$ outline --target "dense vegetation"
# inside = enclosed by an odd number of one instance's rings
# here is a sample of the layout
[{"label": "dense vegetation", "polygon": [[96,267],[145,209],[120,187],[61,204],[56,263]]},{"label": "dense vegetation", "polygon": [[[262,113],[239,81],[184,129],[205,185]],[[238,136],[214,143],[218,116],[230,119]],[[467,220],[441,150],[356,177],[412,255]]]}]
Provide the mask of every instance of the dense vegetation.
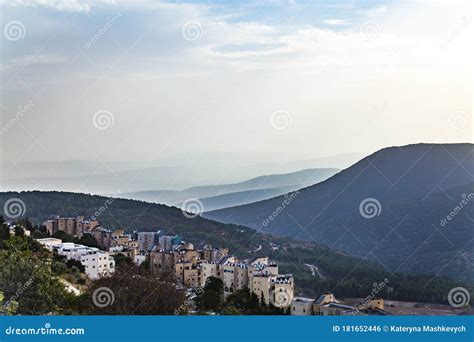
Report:
[{"label": "dense vegetation", "polygon": [[[390,270],[416,274],[435,274],[448,276],[460,280],[474,282],[474,234],[472,226],[474,187],[474,156],[472,144],[419,144],[383,149],[367,157],[323,182],[300,190],[298,196],[285,206],[283,212],[270,221],[266,221],[285,201],[285,197],[281,196],[251,204],[205,213],[205,217],[226,223],[240,224],[265,232],[323,244],[355,256],[380,262]],[[440,223],[449,215],[454,215],[445,223]],[[371,218],[370,208],[374,210]]]},{"label": "dense vegetation", "polygon": [[[393,274],[375,262],[349,256],[314,243],[297,241],[286,238],[261,234],[242,226],[223,224],[201,218],[187,219],[178,209],[160,205],[130,200],[116,199],[102,213],[99,219],[106,227],[114,228],[125,227],[129,232],[135,229],[142,231],[154,231],[162,229],[171,234],[178,233],[198,247],[208,244],[221,247],[228,247],[231,253],[241,258],[266,255],[280,264],[280,272],[292,273],[295,277],[296,295],[315,296],[321,292],[332,291],[338,297],[367,297],[372,290],[374,282],[381,282],[388,278],[388,286],[380,293],[385,298],[412,301],[446,303],[449,290],[457,285],[473,290],[470,284],[439,277],[433,275],[419,276],[397,273]],[[93,215],[108,199],[100,196],[56,192],[24,192],[20,193],[0,193],[0,205],[9,198],[16,197],[20,198],[25,202],[27,213],[37,224],[55,214],[66,216]],[[306,264],[318,266],[321,274],[313,274]]]},{"label": "dense vegetation", "polygon": [[[33,239],[24,235],[22,228],[15,229],[15,234],[11,235],[8,228],[0,215],[0,314],[40,315],[57,314],[67,315],[72,314],[84,314],[91,315],[98,314],[145,315],[149,314],[158,315],[172,314],[184,301],[183,291],[177,289],[174,283],[153,278],[147,267],[139,267],[119,257],[117,261],[117,272],[111,276],[92,281],[86,278],[81,264],[72,260],[68,261],[61,257],[54,256]],[[75,295],[66,289],[65,282],[72,284],[83,291],[80,295]],[[104,295],[103,288],[107,288],[112,299],[105,306],[100,305]],[[41,229],[28,223],[33,235],[40,235],[44,234]]]}]

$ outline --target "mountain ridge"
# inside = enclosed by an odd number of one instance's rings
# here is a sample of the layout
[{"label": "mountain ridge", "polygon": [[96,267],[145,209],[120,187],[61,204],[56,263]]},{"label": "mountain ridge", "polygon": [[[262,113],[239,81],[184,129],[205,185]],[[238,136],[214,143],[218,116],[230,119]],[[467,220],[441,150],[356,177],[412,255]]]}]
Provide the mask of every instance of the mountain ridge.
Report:
[{"label": "mountain ridge", "polygon": [[[416,256],[430,261],[426,272],[438,272],[437,267],[442,267],[445,275],[473,279],[471,266],[465,267],[463,272],[448,271],[445,266],[447,256],[458,250],[465,252],[459,241],[472,241],[473,235],[464,229],[473,223],[466,215],[457,215],[455,228],[449,232],[435,232],[440,240],[447,234],[458,243],[439,243],[427,240],[433,231],[432,225],[438,228],[439,223],[433,217],[449,213],[462,193],[471,193],[474,171],[473,144],[414,144],[400,147],[390,147],[379,150],[322,182],[299,190],[296,198],[286,205],[284,210],[268,223],[268,219],[286,199],[282,196],[255,203],[203,213],[205,217],[223,222],[241,224],[260,231],[324,244],[344,251],[352,255],[377,259],[393,270],[399,267],[406,271],[417,272],[423,269],[424,265],[417,265]],[[376,199],[381,212],[369,219],[362,217],[359,206],[366,199]],[[438,253],[440,247],[445,256],[430,260],[430,253]],[[377,247],[373,254],[367,256],[365,252],[369,246]],[[434,201],[433,208],[438,208],[435,212],[425,204]],[[413,241],[429,245],[419,249]],[[460,264],[461,260],[456,257],[453,263]],[[449,200],[440,200],[443,195]],[[390,243],[383,239],[391,239]],[[415,250],[417,255],[411,255]]]},{"label": "mountain ridge", "polygon": [[[127,198],[136,199],[176,206],[182,202],[189,199],[196,198],[202,199],[234,193],[235,194],[239,192],[281,188],[286,187],[288,191],[295,190],[304,186],[317,183],[329,177],[340,170],[333,168],[314,168],[312,169],[306,169],[295,172],[263,175],[239,182],[227,184],[222,184],[202,186],[197,186],[175,191],[171,190],[149,190],[140,192],[124,193],[123,196]],[[258,200],[259,196],[253,196],[248,192],[249,197],[244,200],[248,203],[253,202],[252,199]],[[237,201],[236,195],[232,200]],[[204,210],[211,210],[204,206]],[[266,196],[268,198],[273,196]]]}]

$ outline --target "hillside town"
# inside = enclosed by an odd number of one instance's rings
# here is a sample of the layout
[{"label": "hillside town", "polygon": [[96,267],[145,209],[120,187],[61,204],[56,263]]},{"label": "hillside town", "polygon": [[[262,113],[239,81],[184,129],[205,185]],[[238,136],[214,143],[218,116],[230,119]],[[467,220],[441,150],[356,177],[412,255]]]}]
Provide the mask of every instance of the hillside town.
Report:
[{"label": "hillside town", "polygon": [[190,289],[195,289],[204,286],[209,277],[220,278],[224,283],[224,299],[237,290],[247,288],[257,295],[259,299],[267,305],[271,304],[277,307],[286,308],[290,306],[294,296],[294,282],[292,274],[280,274],[276,263],[269,261],[268,257],[263,256],[247,260],[241,260],[237,257],[229,254],[228,248],[218,248],[207,245],[201,250],[196,249],[192,243],[186,242],[178,235],[172,236],[164,235],[162,231],[150,232],[135,232],[128,234],[122,229],[110,230],[101,226],[97,220],[87,220],[82,216],[72,218],[66,218],[58,217],[43,223],[49,235],[53,235],[58,231],[62,231],[70,235],[79,237],[89,233],[97,242],[101,249],[76,244],[68,242],[63,243],[61,239],[50,237],[36,240],[58,255],[78,261],[84,266],[85,272],[89,278],[94,279],[113,273],[115,269],[114,255],[121,254],[132,259],[137,265],[148,259],[150,263],[152,273],[159,277],[172,276],[181,285]]},{"label": "hillside town", "polygon": [[[347,305],[336,299],[332,293],[321,294],[315,299],[295,296],[295,283],[292,274],[280,274],[278,265],[265,256],[259,256],[251,259],[241,260],[236,256],[230,254],[228,249],[206,245],[200,251],[191,243],[184,241],[180,235],[169,236],[159,230],[155,232],[140,232],[126,233],[124,229],[111,230],[101,226],[98,220],[86,220],[84,216],[76,217],[58,217],[44,222],[43,226],[51,237],[37,239],[37,241],[55,254],[82,263],[86,276],[93,280],[115,273],[115,256],[120,254],[131,259],[137,266],[148,260],[152,274],[158,277],[172,277],[178,285],[192,291],[204,287],[211,276],[222,280],[224,299],[239,289],[247,289],[256,295],[262,303],[285,309],[292,315],[351,315],[372,314],[385,315],[383,299],[373,296],[356,305]],[[93,237],[100,248],[86,246],[70,242],[65,242],[52,236],[59,231],[78,238],[86,234]]]}]

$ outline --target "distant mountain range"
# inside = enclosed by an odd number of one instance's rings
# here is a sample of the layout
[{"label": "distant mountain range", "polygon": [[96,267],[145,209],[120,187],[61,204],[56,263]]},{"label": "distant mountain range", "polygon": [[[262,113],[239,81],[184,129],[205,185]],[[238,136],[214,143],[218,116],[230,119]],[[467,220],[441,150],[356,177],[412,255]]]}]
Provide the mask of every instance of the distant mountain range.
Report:
[{"label": "distant mountain range", "polygon": [[[290,187],[286,187],[282,188],[274,188],[253,190],[241,191],[203,198],[199,199],[203,206],[203,211],[210,211],[236,206],[256,202],[278,196],[285,193],[295,190],[294,188]],[[180,207],[181,203],[177,205]]]},{"label": "distant mountain range", "polygon": [[302,189],[293,196],[281,196],[255,203],[204,213],[205,217],[222,222],[240,224],[265,232],[325,244],[331,248],[344,251],[352,255],[379,261],[388,269],[416,273],[423,272],[450,276],[460,279],[474,280],[473,256],[474,238],[473,224],[474,216],[474,157],[472,144],[419,144],[400,147],[384,148],[365,158],[321,183]]},{"label": "distant mountain range", "polygon": [[176,206],[180,207],[182,202],[189,199],[200,199],[203,205],[204,212],[206,211],[254,202],[266,199],[311,185],[318,183],[328,178],[338,172],[338,169],[308,169],[291,173],[259,176],[243,182],[228,184],[192,187],[187,189],[177,191],[167,190],[155,190],[122,194],[123,197],[133,199]]},{"label": "distant mountain range", "polygon": [[314,168],[335,168],[339,169],[349,166],[362,157],[360,153],[349,153],[326,157],[286,162],[273,162],[275,157],[264,159],[260,153],[250,156],[240,156],[234,153],[219,153],[209,155],[205,154],[193,157],[186,155],[164,158],[155,161],[141,162],[132,162],[68,161],[40,161],[36,162],[0,163],[0,191],[25,191],[29,190],[82,192],[98,194],[113,194],[151,190],[156,189],[179,190],[197,186],[236,183],[265,174],[278,174],[295,172],[300,170]]}]

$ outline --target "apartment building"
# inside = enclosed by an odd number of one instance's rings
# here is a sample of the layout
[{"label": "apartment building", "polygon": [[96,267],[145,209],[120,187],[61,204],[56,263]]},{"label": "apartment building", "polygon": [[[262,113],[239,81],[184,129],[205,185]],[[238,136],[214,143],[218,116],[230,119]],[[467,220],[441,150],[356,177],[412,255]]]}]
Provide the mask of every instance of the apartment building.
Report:
[{"label": "apartment building", "polygon": [[258,257],[250,260],[239,262],[237,258],[233,256],[224,256],[219,262],[203,260],[199,263],[201,272],[200,285],[204,286],[209,277],[218,277],[223,281],[225,298],[239,289],[247,288],[252,292],[256,294],[258,298],[267,304],[272,304],[278,307],[289,307],[294,295],[294,283],[292,275],[284,275],[278,273],[278,267],[276,263],[269,262],[268,257]]},{"label": "apartment building", "polygon": [[48,220],[43,223],[49,235],[52,235],[58,231],[63,231],[68,234],[74,236],[80,237],[86,232],[90,231],[99,225],[98,220],[85,220],[84,216],[80,216],[76,217],[57,217],[51,220]]},{"label": "apartment building", "polygon": [[153,247],[159,243],[160,236],[161,232],[157,231],[158,232],[140,232],[137,234],[138,248],[140,252],[148,253],[148,252],[152,251]]},{"label": "apartment building", "polygon": [[42,239],[37,239],[35,240],[41,244],[41,245],[45,246],[48,250],[53,251],[54,248],[58,248],[63,243],[61,239],[53,238],[40,238]]},{"label": "apartment building", "polygon": [[68,260],[75,260],[80,262],[84,266],[86,275],[91,279],[96,279],[100,277],[114,273],[115,269],[115,262],[112,256],[107,252],[102,251],[96,248],[73,243],[62,243],[60,239],[47,238],[45,239],[38,239],[37,241],[60,256],[64,256]]},{"label": "apartment building", "polygon": [[96,240],[101,249],[105,250],[109,250],[112,244],[112,236],[113,232],[110,230],[100,226],[96,226],[90,233],[92,237]]},{"label": "apartment building", "polygon": [[174,258],[174,253],[171,251],[167,251],[161,250],[156,247],[149,253],[151,269],[154,275],[161,277],[166,274],[171,274],[175,271],[174,267],[175,263]]},{"label": "apartment building", "polygon": [[222,257],[226,256],[230,253],[229,252],[228,248],[214,248],[209,245],[205,245],[202,251],[201,259],[208,261],[215,262],[219,261]]},{"label": "apartment building", "polygon": [[161,250],[170,251],[173,249],[173,237],[169,236],[160,236],[158,242],[159,247]]},{"label": "apartment building", "polygon": [[380,315],[385,315],[389,314],[384,309],[384,300],[381,298],[371,298],[367,299],[361,304],[355,306],[342,303],[334,297],[334,294],[327,292],[329,293],[321,294],[315,299],[300,297],[293,298],[290,309],[291,315],[295,315],[299,316],[304,315],[335,316],[336,315],[371,315],[375,314]]},{"label": "apartment building", "polygon": [[81,255],[80,260],[81,264],[84,266],[86,275],[91,279],[97,279],[104,276],[110,275],[115,272],[115,262],[113,257],[106,252],[96,251]]}]

